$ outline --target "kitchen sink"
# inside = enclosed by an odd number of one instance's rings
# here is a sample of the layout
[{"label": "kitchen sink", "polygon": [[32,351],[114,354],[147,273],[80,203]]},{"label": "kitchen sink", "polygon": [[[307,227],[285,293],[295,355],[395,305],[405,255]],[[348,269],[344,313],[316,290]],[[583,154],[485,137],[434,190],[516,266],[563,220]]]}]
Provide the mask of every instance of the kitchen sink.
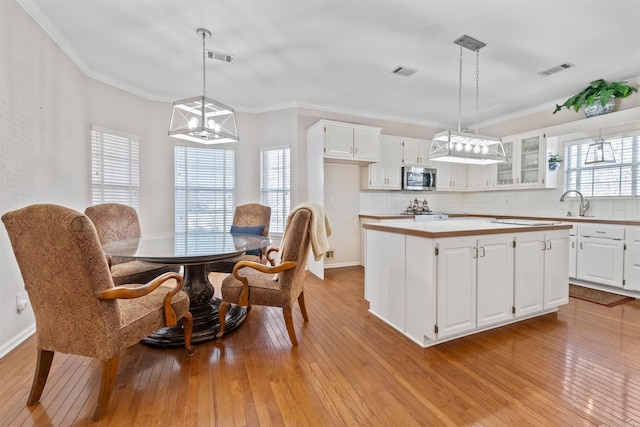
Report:
[{"label": "kitchen sink", "polygon": [[501,224],[525,225],[528,226],[544,226],[560,224],[563,222],[559,221],[547,221],[543,220],[511,219],[492,219],[494,220],[489,220],[489,222]]}]

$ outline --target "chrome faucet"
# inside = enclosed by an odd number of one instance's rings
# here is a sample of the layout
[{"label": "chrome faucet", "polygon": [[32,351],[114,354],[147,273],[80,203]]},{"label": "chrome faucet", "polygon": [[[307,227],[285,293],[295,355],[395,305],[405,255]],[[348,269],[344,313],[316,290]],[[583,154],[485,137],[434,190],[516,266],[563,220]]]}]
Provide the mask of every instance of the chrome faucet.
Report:
[{"label": "chrome faucet", "polygon": [[585,215],[587,211],[590,207],[590,202],[589,200],[584,198],[581,192],[580,192],[576,190],[569,190],[562,194],[562,195],[560,199],[560,202],[565,202],[567,194],[573,192],[577,194],[580,198],[579,216],[585,216]]}]

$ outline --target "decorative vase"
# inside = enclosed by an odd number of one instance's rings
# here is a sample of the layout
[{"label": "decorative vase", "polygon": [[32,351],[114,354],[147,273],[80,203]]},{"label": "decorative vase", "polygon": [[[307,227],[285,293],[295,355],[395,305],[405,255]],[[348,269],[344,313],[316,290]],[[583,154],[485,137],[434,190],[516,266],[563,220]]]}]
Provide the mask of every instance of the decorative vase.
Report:
[{"label": "decorative vase", "polygon": [[560,162],[549,162],[549,170],[555,171],[556,170],[557,170],[560,164]]},{"label": "decorative vase", "polygon": [[615,107],[615,101],[612,97],[604,106],[600,103],[599,99],[596,99],[593,105],[589,106],[586,105],[583,107],[584,113],[587,118],[600,115],[609,113],[613,111]]}]

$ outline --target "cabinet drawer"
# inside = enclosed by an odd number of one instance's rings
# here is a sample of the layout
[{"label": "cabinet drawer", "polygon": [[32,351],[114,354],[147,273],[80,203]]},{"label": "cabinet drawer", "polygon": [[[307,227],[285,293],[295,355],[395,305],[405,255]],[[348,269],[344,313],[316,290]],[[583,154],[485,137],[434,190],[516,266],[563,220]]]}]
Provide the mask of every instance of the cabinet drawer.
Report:
[{"label": "cabinet drawer", "polygon": [[612,239],[616,239],[623,240],[625,233],[625,228],[621,226],[608,225],[596,224],[580,224],[578,230],[580,236],[589,237],[596,237]]}]

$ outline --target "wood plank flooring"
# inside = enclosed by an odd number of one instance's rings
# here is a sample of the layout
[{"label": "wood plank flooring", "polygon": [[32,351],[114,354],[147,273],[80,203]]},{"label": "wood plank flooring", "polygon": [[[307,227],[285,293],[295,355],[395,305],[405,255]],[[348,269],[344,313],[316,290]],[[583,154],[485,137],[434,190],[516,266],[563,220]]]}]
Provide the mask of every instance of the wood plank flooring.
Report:
[{"label": "wood plank flooring", "polygon": [[[475,425],[486,426],[640,426],[640,302],[636,301],[610,308],[574,299],[559,312],[428,348],[424,350],[366,311],[368,306],[363,299],[363,268],[351,267],[327,270],[324,282],[308,274],[305,295],[310,321],[305,325],[297,308],[293,312],[300,346],[291,348],[280,309],[255,306],[242,326],[221,341],[198,345],[194,357],[188,357],[183,349],[157,349],[138,344],[122,354],[115,389],[107,415],[96,426],[451,426]],[[35,365],[35,338],[31,338],[0,361],[0,426],[57,426],[90,425],[98,394],[99,362],[86,358],[57,353],[40,405],[25,407]]]}]

